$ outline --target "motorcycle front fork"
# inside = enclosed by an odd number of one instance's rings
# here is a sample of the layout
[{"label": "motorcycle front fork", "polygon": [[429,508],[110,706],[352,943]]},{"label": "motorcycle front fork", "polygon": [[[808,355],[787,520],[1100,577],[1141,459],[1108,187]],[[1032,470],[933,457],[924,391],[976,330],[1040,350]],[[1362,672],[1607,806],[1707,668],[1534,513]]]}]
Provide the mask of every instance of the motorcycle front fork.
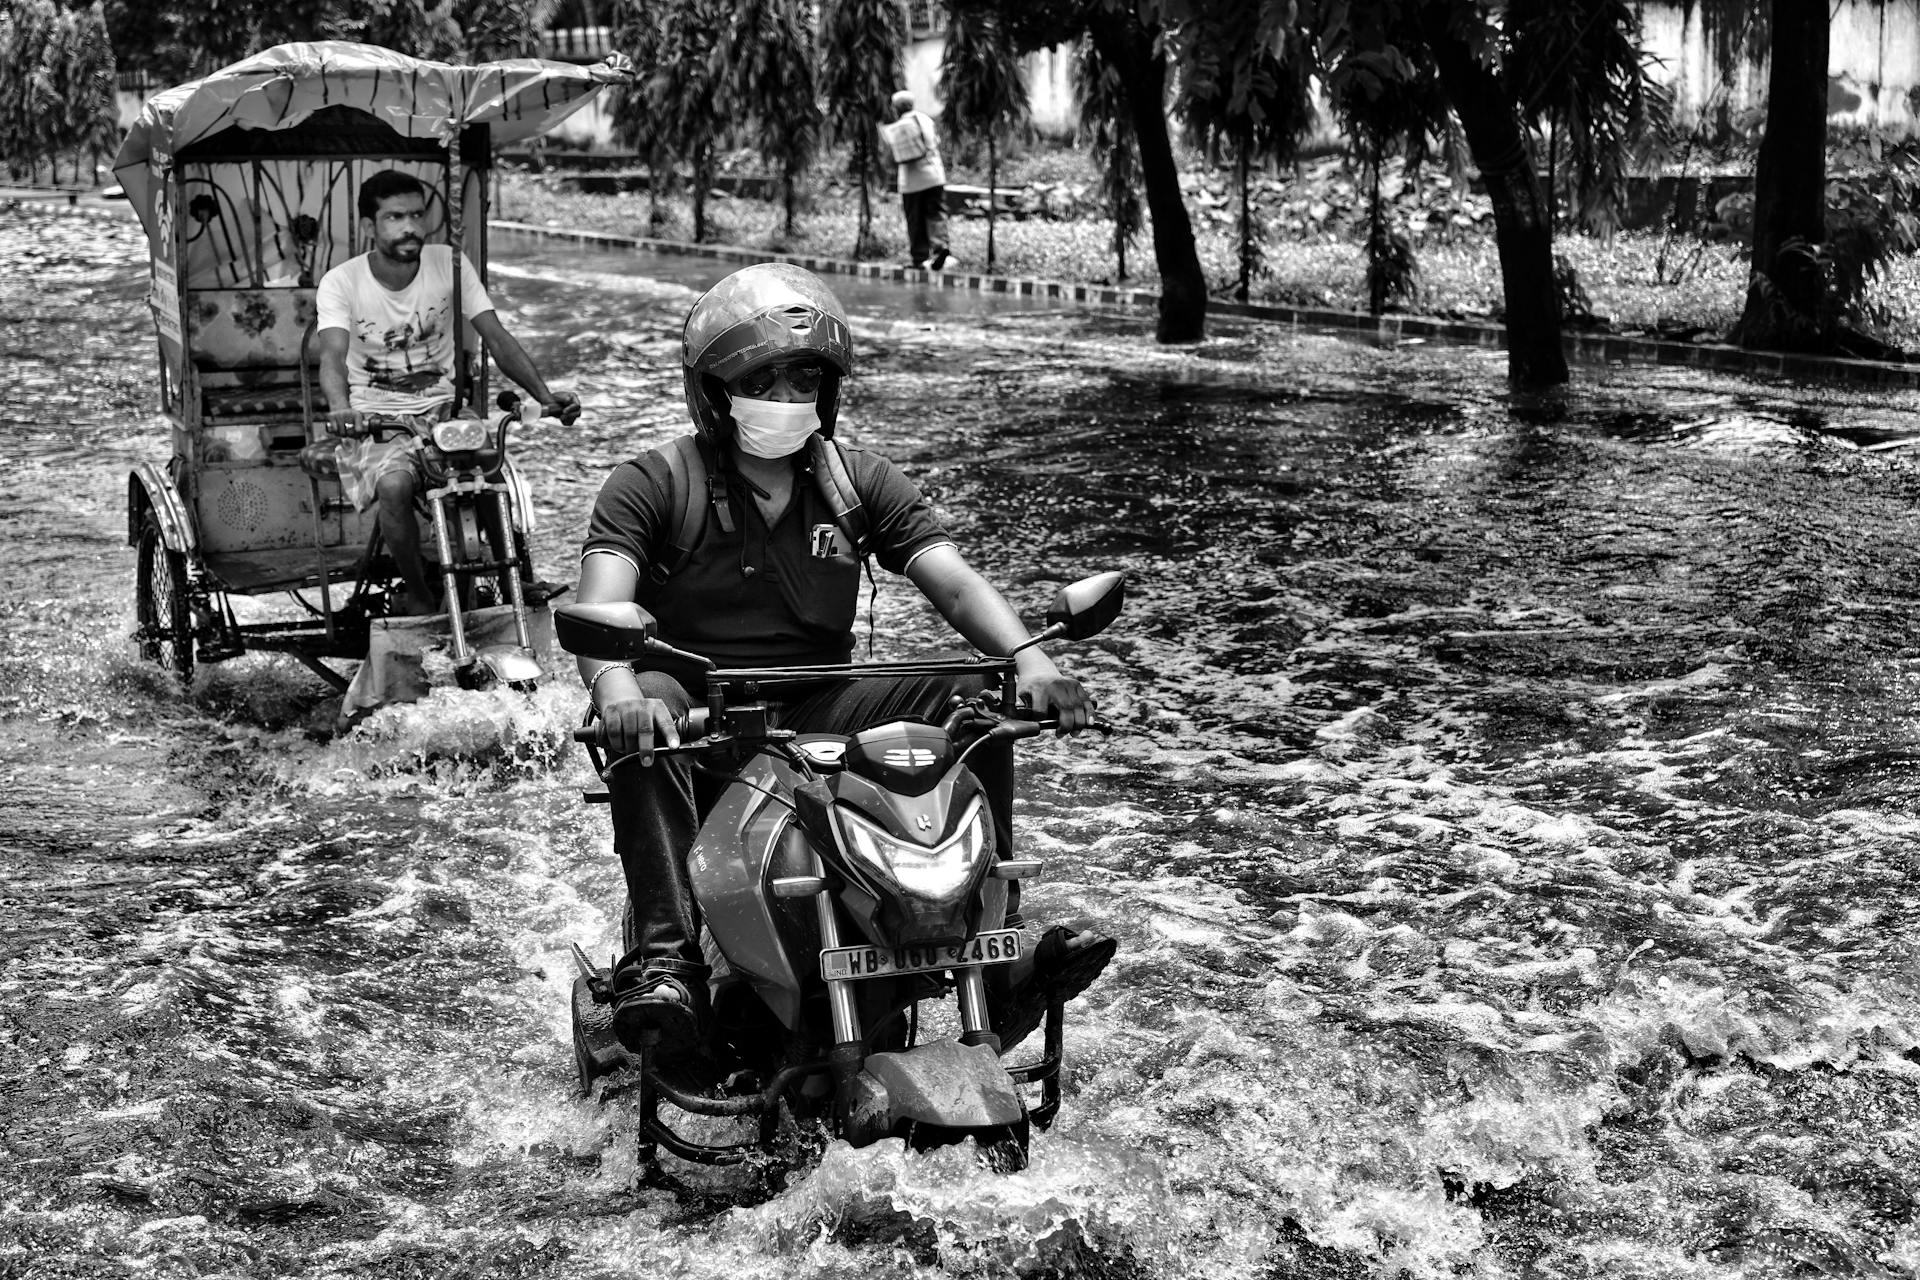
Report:
[{"label": "motorcycle front fork", "polygon": [[[865,1057],[864,1031],[855,1000],[853,979],[828,979],[827,984],[830,1016],[835,1045],[831,1055],[836,1085],[843,1085],[860,1071]],[[966,1045],[986,1045],[998,1054],[1001,1041],[991,1029],[982,966],[974,965],[954,970],[962,1030],[959,1040]],[[840,923],[831,892],[822,892],[814,896],[822,950],[843,946]]]},{"label": "motorcycle front fork", "polygon": [[[533,645],[518,568],[518,548],[512,523],[510,502],[504,487],[493,486],[477,478],[470,480],[456,480],[427,494],[447,605],[453,663],[461,668],[475,661],[466,637],[463,613],[457,593],[460,573],[493,568],[506,582],[519,647],[531,652]],[[470,493],[478,500],[490,495],[493,499],[500,532],[500,561],[487,560],[487,540],[477,505],[471,513],[475,523],[473,545],[480,550],[475,560],[455,562],[446,511],[446,499],[457,493]]]}]

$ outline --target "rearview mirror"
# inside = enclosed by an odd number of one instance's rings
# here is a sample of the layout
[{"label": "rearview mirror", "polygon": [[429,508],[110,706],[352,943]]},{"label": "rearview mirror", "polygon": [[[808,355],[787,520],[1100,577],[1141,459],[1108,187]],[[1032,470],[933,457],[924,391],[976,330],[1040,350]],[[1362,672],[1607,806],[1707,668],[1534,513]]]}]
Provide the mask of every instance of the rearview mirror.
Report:
[{"label": "rearview mirror", "polygon": [[610,662],[633,662],[648,654],[657,629],[656,619],[646,610],[634,602],[594,603],[574,603],[557,606],[553,616],[556,639],[563,650],[577,656]]},{"label": "rearview mirror", "polygon": [[1125,575],[1120,571],[1108,571],[1078,581],[1060,589],[1049,606],[1046,616],[1048,632],[1074,640],[1086,639],[1106,629],[1117,617],[1123,604]]}]

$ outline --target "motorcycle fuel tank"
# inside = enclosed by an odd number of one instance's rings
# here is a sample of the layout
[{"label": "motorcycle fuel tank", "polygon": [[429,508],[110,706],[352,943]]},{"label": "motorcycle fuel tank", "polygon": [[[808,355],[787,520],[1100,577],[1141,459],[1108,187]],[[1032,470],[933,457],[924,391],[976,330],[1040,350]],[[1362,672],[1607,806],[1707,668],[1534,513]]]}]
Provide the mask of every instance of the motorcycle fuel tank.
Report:
[{"label": "motorcycle fuel tank", "polygon": [[765,794],[788,790],[798,777],[788,766],[762,755],[749,759],[740,774],[751,786],[729,785],[705,820],[689,858],[690,879],[705,925],[731,964],[749,977],[761,998],[786,1027],[799,1025],[801,977],[795,973],[782,941],[777,915],[783,906],[763,888],[771,876],[816,874],[815,859],[789,808]]}]

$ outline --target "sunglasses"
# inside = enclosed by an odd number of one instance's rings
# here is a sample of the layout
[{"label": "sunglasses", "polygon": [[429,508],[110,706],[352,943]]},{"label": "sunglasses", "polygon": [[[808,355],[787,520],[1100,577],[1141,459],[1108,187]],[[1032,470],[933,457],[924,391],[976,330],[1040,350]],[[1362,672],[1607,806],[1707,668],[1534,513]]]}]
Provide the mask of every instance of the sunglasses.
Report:
[{"label": "sunglasses", "polygon": [[826,366],[816,360],[798,363],[769,365],[758,368],[740,376],[737,385],[743,395],[753,398],[763,397],[772,390],[777,380],[783,380],[794,392],[805,395],[817,392],[827,372]]}]

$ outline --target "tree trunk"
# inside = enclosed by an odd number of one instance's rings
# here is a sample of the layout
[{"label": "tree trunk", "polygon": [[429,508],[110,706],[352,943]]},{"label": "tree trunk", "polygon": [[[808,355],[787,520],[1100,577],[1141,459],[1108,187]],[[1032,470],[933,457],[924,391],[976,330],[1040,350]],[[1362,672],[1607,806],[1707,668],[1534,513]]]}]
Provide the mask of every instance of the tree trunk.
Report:
[{"label": "tree trunk", "polygon": [[1153,37],[1130,10],[1118,13],[1098,5],[1088,17],[1088,31],[1104,61],[1117,70],[1124,86],[1153,228],[1155,256],[1161,277],[1161,297],[1156,336],[1163,343],[1196,342],[1204,337],[1207,293],[1190,220],[1183,201],[1168,131],[1165,101],[1166,62],[1154,49]]},{"label": "tree trunk", "polygon": [[711,147],[701,147],[696,150],[693,161],[691,178],[693,186],[692,198],[693,236],[694,244],[703,243],[707,240],[706,213],[706,204],[711,181]]},{"label": "tree trunk", "polygon": [[1462,126],[1492,204],[1502,271],[1510,381],[1525,386],[1559,385],[1568,381],[1568,369],[1561,339],[1561,318],[1552,260],[1552,237],[1538,177],[1513,104],[1503,84],[1452,28],[1448,3],[1427,3],[1420,11],[1422,33],[1440,74],[1442,86]]},{"label": "tree trunk", "polygon": [[1812,256],[1801,248],[1825,241],[1825,147],[1828,92],[1829,16],[1826,0],[1771,0],[1772,37],[1767,118],[1756,162],[1749,286],[1742,316],[1731,335],[1734,342],[1750,349],[1803,349],[1828,343],[1824,278]]},{"label": "tree trunk", "polygon": [[871,234],[872,208],[869,184],[869,171],[871,167],[871,159],[867,143],[863,140],[855,143],[855,160],[858,170],[860,185],[859,217],[853,254],[855,262],[862,259],[868,246]]},{"label": "tree trunk", "polygon": [[1387,288],[1386,271],[1383,259],[1385,243],[1384,213],[1381,190],[1382,145],[1376,140],[1370,149],[1369,164],[1371,178],[1370,189],[1368,227],[1369,269],[1368,278],[1369,314],[1375,317],[1381,316],[1385,309]]},{"label": "tree trunk", "polygon": [[1559,116],[1555,114],[1550,125],[1546,193],[1548,224],[1550,228],[1556,227],[1558,220],[1557,191],[1559,140]]},{"label": "tree trunk", "polygon": [[987,272],[992,273],[995,263],[995,206],[997,202],[997,157],[993,134],[989,132],[986,140],[987,144],[989,166],[988,173],[989,180],[987,205],[988,213],[988,234],[986,264]]},{"label": "tree trunk", "polygon": [[1252,227],[1250,213],[1250,138],[1244,136],[1239,139],[1239,153],[1237,167],[1240,200],[1239,221],[1240,252],[1239,277],[1235,297],[1241,303],[1249,302],[1253,262]]}]

